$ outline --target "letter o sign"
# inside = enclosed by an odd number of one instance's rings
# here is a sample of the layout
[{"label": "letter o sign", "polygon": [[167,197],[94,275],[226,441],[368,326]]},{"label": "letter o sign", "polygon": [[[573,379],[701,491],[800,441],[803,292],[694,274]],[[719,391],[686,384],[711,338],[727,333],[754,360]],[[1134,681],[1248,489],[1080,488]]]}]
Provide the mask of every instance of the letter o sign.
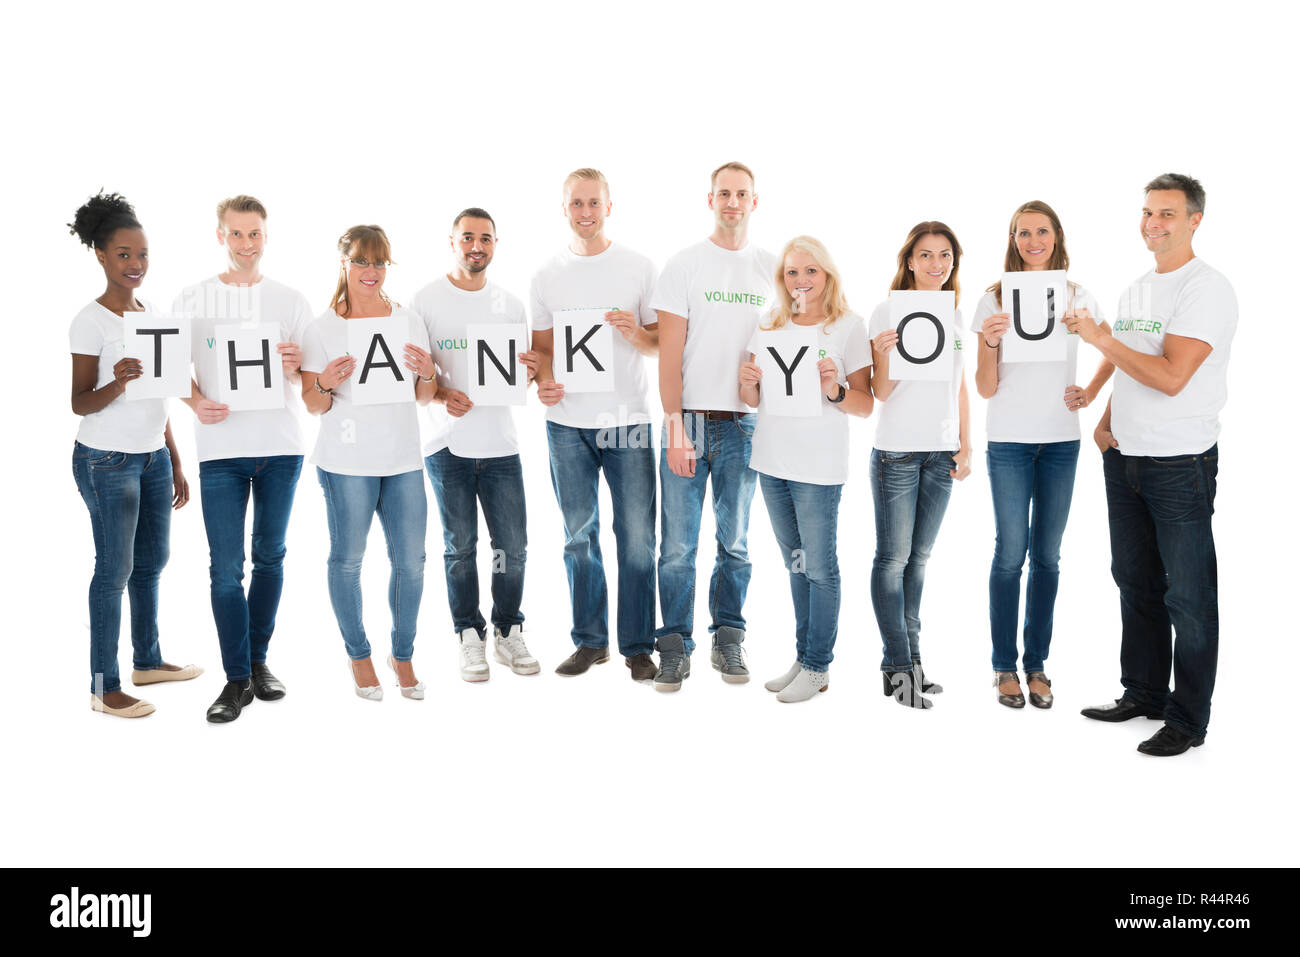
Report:
[{"label": "letter o sign", "polygon": [[[943,326],[936,316],[923,311],[911,313],[898,322],[896,329],[899,338],[896,347],[901,357],[914,364],[927,364],[937,359],[942,352],[945,344],[945,336]],[[915,357],[905,350],[903,337],[905,328],[912,320],[920,318],[927,319],[934,324],[937,335],[937,339],[934,349],[928,356],[921,358]]]}]

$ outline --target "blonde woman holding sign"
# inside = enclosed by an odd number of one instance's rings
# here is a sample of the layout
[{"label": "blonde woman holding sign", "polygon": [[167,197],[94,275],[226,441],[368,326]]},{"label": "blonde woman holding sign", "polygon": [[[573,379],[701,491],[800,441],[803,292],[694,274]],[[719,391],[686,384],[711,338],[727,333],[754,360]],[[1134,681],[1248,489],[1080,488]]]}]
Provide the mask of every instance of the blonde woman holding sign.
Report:
[{"label": "blonde woman holding sign", "polygon": [[[426,328],[420,318],[391,300],[382,288],[391,260],[390,240],[378,225],[353,226],[339,239],[340,277],[328,309],[307,328],[302,347],[302,394],[308,411],[323,418],[312,459],[325,495],[331,542],[327,573],[330,598],[347,649],[357,696],[380,701],[382,693],[363,626],[360,575],[368,531],[374,514],[379,514],[392,565],[388,597],[393,620],[392,651],[388,661],[404,698],[423,699],[425,686],[416,678],[411,661],[424,574],[427,509],[416,403],[428,404],[437,389],[434,381],[412,373],[431,362]],[[413,400],[358,405],[355,382],[365,383],[366,374],[392,377],[400,372],[395,361],[383,367],[363,355],[361,369],[349,350],[349,321],[377,317],[408,318],[408,337],[402,359]]]},{"label": "blonde woman holding sign", "polygon": [[192,679],[203,672],[195,665],[180,667],[163,662],[159,646],[157,616],[159,576],[169,557],[170,512],[187,504],[190,492],[172,436],[164,398],[125,400],[128,384],[143,375],[142,361],[125,355],[125,313],[153,312],[148,302],[135,297],[148,269],[148,241],[131,205],[121,195],[99,193],[78,209],[70,229],[94,253],[107,279],[105,292],[79,312],[71,324],[72,411],[82,417],[73,452],[73,474],[91,518],[96,557],[89,593],[93,711],[134,719],[154,712],[154,705],[122,692],[117,662],[123,590],[130,596],[134,685]]},{"label": "blonde woman holding sign", "polygon": [[[757,359],[764,350],[771,350],[778,369],[766,388],[792,392],[794,376],[806,365],[816,367],[816,413],[809,416],[772,414],[759,408],[749,466],[759,474],[760,486],[790,578],[795,615],[796,660],[786,673],[764,684],[782,702],[804,701],[827,689],[840,605],[840,585],[836,539],[838,506],[849,468],[847,415],[869,417],[875,403],[868,383],[872,354],[862,318],[849,311],[838,271],[822,242],[802,235],[787,243],[779,259],[774,307],[748,342],[749,360],[739,367],[739,396],[748,406],[759,407],[764,374]],[[794,340],[799,329],[815,330],[815,353],[797,341],[783,348],[782,340]]]},{"label": "blonde woman holding sign", "polygon": [[[1052,636],[1054,604],[1059,580],[1059,550],[1070,508],[1080,442],[1079,411],[1091,403],[1114,370],[1104,359],[1086,389],[1075,384],[1078,335],[1067,335],[1064,361],[1004,362],[1002,345],[1014,322],[1002,298],[1002,281],[991,285],[977,307],[972,326],[977,332],[977,391],[987,400],[987,460],[996,526],[995,548],[989,579],[989,599],[995,685],[999,704],[1020,709],[1026,703],[1017,674],[1017,627],[1021,571],[1028,553],[1029,569],[1025,607],[1023,666],[1031,704],[1040,709],[1051,708],[1054,698],[1044,668]],[[1024,203],[1012,215],[1004,263],[1004,272],[1067,270],[1069,263],[1064,231],[1055,210],[1041,200]],[[1066,317],[1084,308],[1100,319],[1100,308],[1090,292],[1072,282],[1068,284]]]},{"label": "blonde woman holding sign", "polygon": [[[877,546],[871,577],[871,596],[883,644],[882,674],[884,693],[905,706],[926,710],[933,704],[924,694],[942,692],[942,687],[926,679],[921,663],[919,610],[926,566],[947,506],[953,481],[970,475],[969,404],[962,366],[961,314],[955,312],[948,358],[940,352],[934,361],[951,363],[951,373],[934,380],[895,380],[890,378],[890,360],[899,343],[887,301],[876,308],[869,323],[874,358],[870,384],[875,398],[882,403],[871,461],[871,481],[876,521]],[[952,230],[942,222],[930,221],[914,226],[898,255],[898,268],[890,290],[951,291],[959,299],[958,269],[962,250]]]}]

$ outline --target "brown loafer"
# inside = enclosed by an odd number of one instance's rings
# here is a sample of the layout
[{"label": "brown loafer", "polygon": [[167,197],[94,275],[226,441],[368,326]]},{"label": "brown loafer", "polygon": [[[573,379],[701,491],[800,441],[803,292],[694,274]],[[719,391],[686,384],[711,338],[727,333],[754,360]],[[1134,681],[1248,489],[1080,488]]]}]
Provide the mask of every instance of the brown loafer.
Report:
[{"label": "brown loafer", "polygon": [[609,659],[609,652],[608,647],[600,648],[591,648],[583,646],[578,648],[556,668],[556,674],[563,676],[576,676],[585,673],[594,664],[606,663]]},{"label": "brown loafer", "polygon": [[632,680],[640,682],[653,680],[658,669],[651,655],[647,654],[641,654],[625,658],[625,664],[630,669]]},{"label": "brown loafer", "polygon": [[1022,709],[1025,705],[1025,700],[1017,674],[1010,672],[996,672],[994,678],[994,685],[998,692],[997,699],[1000,704],[1015,709]]},{"label": "brown loafer", "polygon": [[1029,690],[1029,701],[1034,707],[1042,709],[1051,709],[1053,702],[1053,695],[1051,691],[1051,682],[1042,671],[1026,673],[1026,680]]}]

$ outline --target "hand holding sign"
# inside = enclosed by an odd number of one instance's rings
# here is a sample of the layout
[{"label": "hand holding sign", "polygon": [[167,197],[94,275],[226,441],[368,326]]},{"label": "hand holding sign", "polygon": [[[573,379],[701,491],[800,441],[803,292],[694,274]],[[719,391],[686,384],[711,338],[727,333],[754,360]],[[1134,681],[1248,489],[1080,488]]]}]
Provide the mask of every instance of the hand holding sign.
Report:
[{"label": "hand holding sign", "polygon": [[604,318],[611,326],[619,331],[623,338],[629,341],[634,337],[639,326],[636,315],[629,310],[615,310],[606,311]]},{"label": "hand holding sign", "polygon": [[1005,272],[1002,282],[1002,301],[1011,316],[1011,327],[1002,340],[1001,362],[1033,362],[1064,361],[1066,357],[1065,331],[1058,320],[1069,310],[1069,291],[1064,270]]},{"label": "hand holding sign", "polygon": [[997,313],[985,319],[979,331],[987,346],[994,349],[998,348],[1003,337],[1011,326],[1011,317],[1009,313]]},{"label": "hand holding sign", "polygon": [[301,347],[293,342],[282,342],[277,344],[276,349],[280,356],[283,373],[287,378],[298,374],[301,368]]},{"label": "hand holding sign", "polygon": [[889,375],[891,380],[948,380],[953,374],[952,354],[954,347],[953,331],[956,295],[950,291],[895,290],[889,296],[890,325],[898,335],[890,359]]}]

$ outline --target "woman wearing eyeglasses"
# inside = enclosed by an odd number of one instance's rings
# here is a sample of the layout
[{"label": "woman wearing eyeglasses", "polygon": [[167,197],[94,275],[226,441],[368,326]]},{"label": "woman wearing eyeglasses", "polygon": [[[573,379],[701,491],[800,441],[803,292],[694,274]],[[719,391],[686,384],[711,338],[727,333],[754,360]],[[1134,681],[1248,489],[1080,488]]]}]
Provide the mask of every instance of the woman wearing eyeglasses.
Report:
[{"label": "woman wearing eyeglasses", "polygon": [[[349,658],[356,695],[369,700],[381,700],[382,692],[363,625],[360,574],[368,530],[377,513],[389,548],[391,571],[388,595],[393,624],[388,665],[394,671],[403,697],[423,699],[425,686],[416,677],[411,661],[423,583],[427,510],[416,403],[428,404],[437,389],[434,381],[421,379],[414,371],[429,360],[427,333],[418,317],[390,299],[383,288],[391,258],[390,242],[382,229],[374,225],[353,226],[339,240],[340,274],[329,308],[308,327],[304,335],[301,376],[304,404],[322,420],[312,460],[325,495],[331,543],[328,565],[328,591]],[[407,318],[409,326],[402,362],[412,386],[412,400],[360,406],[354,402],[356,358],[349,354],[349,321],[387,316]],[[393,375],[392,369],[371,367],[370,375]]]}]

